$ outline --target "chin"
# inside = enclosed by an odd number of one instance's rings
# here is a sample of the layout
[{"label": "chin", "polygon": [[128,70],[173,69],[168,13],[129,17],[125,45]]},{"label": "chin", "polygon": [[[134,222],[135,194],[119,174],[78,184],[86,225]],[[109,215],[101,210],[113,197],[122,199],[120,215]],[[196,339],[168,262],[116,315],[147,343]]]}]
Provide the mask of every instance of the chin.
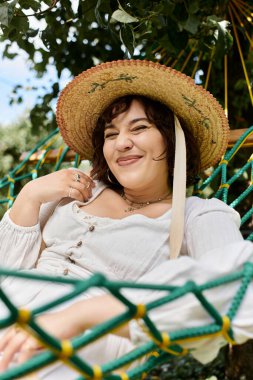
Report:
[{"label": "chin", "polygon": [[123,176],[115,176],[122,187],[127,188],[133,189],[137,189],[141,187],[143,187],[143,185],[145,182],[146,178],[142,178],[141,176],[137,176],[135,175],[133,176],[127,175]]}]

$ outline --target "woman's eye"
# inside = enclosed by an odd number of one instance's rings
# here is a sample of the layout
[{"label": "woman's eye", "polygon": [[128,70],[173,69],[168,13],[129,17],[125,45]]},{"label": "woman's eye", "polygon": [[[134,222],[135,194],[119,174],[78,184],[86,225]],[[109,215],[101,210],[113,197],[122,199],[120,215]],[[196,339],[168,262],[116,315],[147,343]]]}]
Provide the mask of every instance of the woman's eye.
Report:
[{"label": "woman's eye", "polygon": [[107,139],[113,138],[117,136],[117,133],[108,133],[104,135],[104,138]]},{"label": "woman's eye", "polygon": [[135,132],[136,132],[147,129],[149,127],[145,125],[140,125],[135,127],[134,127],[132,131]]}]

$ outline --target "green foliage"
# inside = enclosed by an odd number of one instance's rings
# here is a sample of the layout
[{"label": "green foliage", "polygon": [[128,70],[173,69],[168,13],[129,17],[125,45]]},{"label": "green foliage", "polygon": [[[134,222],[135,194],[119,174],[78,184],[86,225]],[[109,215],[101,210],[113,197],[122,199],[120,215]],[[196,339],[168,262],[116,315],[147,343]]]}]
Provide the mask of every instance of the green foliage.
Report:
[{"label": "green foliage", "polygon": [[24,116],[14,124],[6,127],[0,127],[0,178],[3,178],[5,174],[16,166],[19,162],[20,154],[23,152],[31,150],[44,135],[45,137],[48,131],[40,129],[38,135],[32,135],[31,131],[32,127],[31,123],[26,119],[28,118]]},{"label": "green foliage", "polygon": [[[27,53],[31,69],[35,71],[38,77],[42,77],[47,71],[49,64],[55,65],[59,78],[66,67],[71,75],[75,75],[99,62],[109,61],[126,57],[143,58],[154,60],[158,58],[163,63],[170,57],[176,59],[184,48],[185,52],[175,67],[179,69],[194,45],[196,54],[188,63],[185,72],[190,74],[195,64],[194,58],[201,50],[204,54],[200,68],[205,72],[209,61],[213,59],[213,81],[210,85],[210,92],[217,92],[215,83],[220,83],[220,76],[223,70],[222,60],[225,53],[231,54],[232,60],[235,54],[231,49],[233,42],[230,30],[230,26],[227,21],[229,0],[166,0],[154,1],[144,0],[140,1],[132,0],[78,0],[75,9],[71,0],[47,0],[42,2],[38,0],[0,0],[0,27],[2,31],[1,40],[7,44],[2,55],[10,59],[16,57],[11,48],[15,44]],[[35,130],[38,125],[47,126],[52,120],[51,100],[57,97],[58,91],[52,88],[49,95],[39,100],[32,113],[32,122]],[[46,27],[34,26],[30,22],[32,14],[39,21],[44,20]],[[163,56],[159,58],[155,53],[156,48],[164,48]],[[238,80],[242,80],[243,75],[238,64],[238,75],[231,77],[230,81],[239,76]],[[248,111],[250,104],[248,96],[243,108]],[[236,114],[236,105],[232,104],[232,115]],[[252,60],[248,59],[248,67],[253,68]],[[35,38],[40,39],[42,44],[35,44]],[[249,52],[249,47],[245,46],[245,57]],[[22,101],[22,91],[20,91],[19,100]],[[217,95],[223,100],[223,93]],[[236,125],[236,119],[231,121]]]},{"label": "green foliage", "polygon": [[146,380],[212,380],[223,380],[227,379],[225,375],[226,370],[225,366],[226,360],[226,354],[227,348],[222,349],[216,359],[209,363],[205,365],[202,364],[189,355],[184,357],[171,357],[170,361],[162,366],[151,371],[146,378]]}]

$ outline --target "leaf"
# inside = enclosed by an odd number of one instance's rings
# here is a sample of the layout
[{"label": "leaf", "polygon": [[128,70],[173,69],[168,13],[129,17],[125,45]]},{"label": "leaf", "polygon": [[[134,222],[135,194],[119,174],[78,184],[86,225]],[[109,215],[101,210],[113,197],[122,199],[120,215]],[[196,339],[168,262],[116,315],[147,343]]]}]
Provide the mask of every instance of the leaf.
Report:
[{"label": "leaf", "polygon": [[190,14],[185,24],[184,25],[184,29],[194,35],[195,34],[197,33],[199,25],[200,25],[200,20],[195,16],[191,14]]},{"label": "leaf", "polygon": [[8,7],[8,4],[1,4],[0,7],[0,24],[7,26],[9,25]]},{"label": "leaf", "polygon": [[231,47],[233,43],[233,38],[231,34],[230,33],[229,27],[230,23],[226,20],[222,20],[224,21],[218,21],[216,25],[218,27],[217,28],[214,33],[214,36],[216,40],[216,49],[215,53],[216,57],[221,58],[226,54]]},{"label": "leaf", "polygon": [[21,8],[28,9],[34,9],[32,10],[37,11],[39,10],[41,6],[41,2],[40,1],[32,0],[19,0],[19,4]]},{"label": "leaf", "polygon": [[164,0],[164,5],[163,14],[166,16],[171,16],[173,14],[175,7],[175,2],[172,0]]},{"label": "leaf", "polygon": [[206,20],[206,25],[210,27],[217,27],[217,23],[222,20],[215,15],[211,15],[207,17]]},{"label": "leaf", "polygon": [[18,31],[15,27],[11,27],[7,30],[9,31],[8,35],[8,39],[11,41],[15,41],[13,40],[17,41],[19,37],[19,35]]},{"label": "leaf", "polygon": [[103,28],[107,28],[107,26],[104,22],[100,14],[99,8],[100,8],[102,1],[103,0],[98,0],[95,8],[95,13],[96,19],[99,25]]},{"label": "leaf", "polygon": [[9,23],[10,23],[14,15],[14,13],[15,7],[18,1],[19,0],[14,0],[10,2],[8,8],[8,13]]},{"label": "leaf", "polygon": [[[15,26],[16,29],[22,32],[27,32],[29,28],[29,22],[27,17],[14,17],[11,22],[12,25]],[[26,16],[23,14],[22,12],[22,16]]]},{"label": "leaf", "polygon": [[198,12],[200,9],[200,7],[199,0],[191,0],[190,2],[189,0],[189,5],[188,10],[189,14],[193,14]]},{"label": "leaf", "polygon": [[41,34],[41,39],[43,43],[48,50],[50,50],[51,42],[50,44],[51,40],[50,42],[50,37],[47,30],[46,29],[42,31]]},{"label": "leaf", "polygon": [[39,31],[39,29],[28,29],[28,31],[26,33],[27,37],[33,37],[37,36],[37,35]]},{"label": "leaf", "polygon": [[119,32],[121,43],[125,46],[127,51],[132,58],[132,54],[133,55],[135,47],[135,38],[134,33],[132,27],[126,24],[124,24],[120,29],[120,34]]},{"label": "leaf", "polygon": [[114,11],[111,17],[112,20],[115,20],[119,22],[127,24],[130,23],[138,22],[140,20],[137,18],[132,16],[122,9],[117,9],[119,10]]},{"label": "leaf", "polygon": [[15,58],[18,54],[19,53],[12,53],[6,52],[3,54],[6,58],[11,59]]},{"label": "leaf", "polygon": [[59,84],[60,83],[56,82],[52,85],[52,91],[53,97],[56,97],[58,95],[59,91]]}]

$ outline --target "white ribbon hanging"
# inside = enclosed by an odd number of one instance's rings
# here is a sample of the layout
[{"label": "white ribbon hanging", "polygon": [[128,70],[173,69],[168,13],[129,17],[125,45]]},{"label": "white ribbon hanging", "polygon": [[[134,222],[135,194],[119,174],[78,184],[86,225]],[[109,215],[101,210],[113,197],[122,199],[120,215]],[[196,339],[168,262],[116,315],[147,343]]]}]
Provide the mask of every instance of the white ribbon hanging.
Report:
[{"label": "white ribbon hanging", "polygon": [[179,255],[182,244],[184,233],[184,214],[185,210],[186,188],[186,150],[185,137],[182,128],[178,119],[175,114],[174,118],[175,128],[175,156],[173,180],[172,212],[172,218],[171,222],[169,243],[170,251],[170,259],[176,259]]}]

